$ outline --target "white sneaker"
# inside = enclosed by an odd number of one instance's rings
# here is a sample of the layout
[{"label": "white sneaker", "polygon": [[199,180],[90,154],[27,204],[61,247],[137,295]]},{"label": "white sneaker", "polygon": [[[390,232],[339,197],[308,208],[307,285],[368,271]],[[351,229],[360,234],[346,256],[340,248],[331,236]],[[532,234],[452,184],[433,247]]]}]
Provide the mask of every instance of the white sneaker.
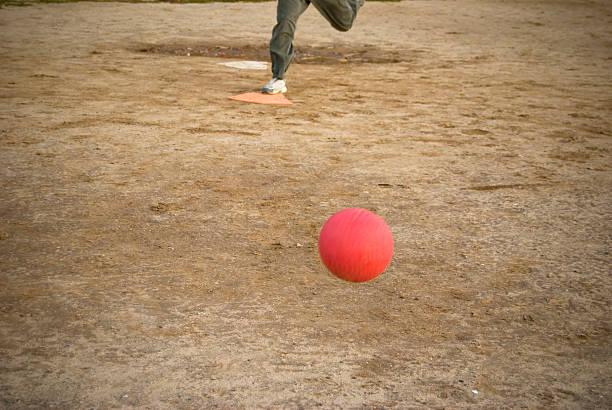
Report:
[{"label": "white sneaker", "polygon": [[274,78],[268,82],[261,91],[264,93],[270,94],[274,94],[283,93],[287,92],[287,89],[285,80],[281,79]]}]

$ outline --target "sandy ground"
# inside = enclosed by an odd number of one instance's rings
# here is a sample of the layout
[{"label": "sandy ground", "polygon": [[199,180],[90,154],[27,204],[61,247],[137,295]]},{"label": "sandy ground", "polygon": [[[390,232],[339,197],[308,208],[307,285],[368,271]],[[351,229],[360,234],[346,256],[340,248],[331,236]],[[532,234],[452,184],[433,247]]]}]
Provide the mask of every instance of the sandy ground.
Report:
[{"label": "sandy ground", "polygon": [[[55,4],[0,8],[0,408],[505,408],[610,408],[612,401],[611,281],[612,213],[612,4],[606,1],[459,1],[367,3],[350,33],[335,32],[311,7],[299,22],[296,45],[306,56],[317,50],[325,57],[316,64],[293,64],[288,74],[290,107],[254,105],[227,100],[228,96],[259,89],[269,78],[269,71],[243,70],[218,65],[228,57],[185,54],[185,50],[241,50],[249,57],[265,48],[275,19],[275,3],[190,5],[103,3]],[[317,233],[330,215],[347,207],[364,207],[384,217],[393,232],[396,252],[387,271],[371,282],[351,285],[327,273],[317,256]]]}]

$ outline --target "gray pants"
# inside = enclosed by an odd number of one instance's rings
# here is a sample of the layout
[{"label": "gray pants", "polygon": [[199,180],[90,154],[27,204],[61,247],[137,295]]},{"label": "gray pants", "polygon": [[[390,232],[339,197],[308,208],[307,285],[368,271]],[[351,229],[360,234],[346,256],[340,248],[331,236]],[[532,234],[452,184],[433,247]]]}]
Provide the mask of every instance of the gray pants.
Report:
[{"label": "gray pants", "polygon": [[286,72],[294,56],[293,40],[298,18],[308,7],[311,2],[315,7],[329,22],[334,28],[340,31],[348,31],[352,26],[360,6],[360,0],[278,0],[277,9],[277,23],[274,28],[270,42],[270,52],[273,77],[283,79]]}]

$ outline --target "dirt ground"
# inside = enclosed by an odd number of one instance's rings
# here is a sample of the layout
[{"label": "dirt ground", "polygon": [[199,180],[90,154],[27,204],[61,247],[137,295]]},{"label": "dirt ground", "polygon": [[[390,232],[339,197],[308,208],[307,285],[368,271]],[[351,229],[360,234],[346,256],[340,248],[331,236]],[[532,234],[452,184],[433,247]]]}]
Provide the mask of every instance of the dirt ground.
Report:
[{"label": "dirt ground", "polygon": [[[256,105],[227,100],[228,96],[257,90],[270,79],[270,71],[234,69],[217,63],[245,59],[267,60],[265,49],[275,18],[275,3],[169,4],[82,3],[0,8],[0,408],[445,408],[611,408],[612,398],[612,255],[612,3],[605,1],[459,1],[366,2],[351,32],[335,32],[312,6],[300,20],[295,44],[301,54],[288,73],[290,107]],[[386,272],[371,282],[353,284],[337,279],[324,269],[317,252],[318,231],[334,212],[350,207],[367,208],[384,218],[394,234],[395,254]]]}]

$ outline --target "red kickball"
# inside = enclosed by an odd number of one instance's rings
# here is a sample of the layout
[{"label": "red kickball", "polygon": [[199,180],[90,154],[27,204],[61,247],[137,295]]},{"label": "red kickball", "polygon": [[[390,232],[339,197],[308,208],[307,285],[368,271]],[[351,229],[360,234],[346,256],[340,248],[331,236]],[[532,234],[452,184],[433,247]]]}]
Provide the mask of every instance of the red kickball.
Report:
[{"label": "red kickball", "polygon": [[378,276],[386,269],[392,258],[394,245],[391,231],[385,221],[377,215],[367,210],[359,208],[349,208],[336,213],[329,218],[322,228],[318,240],[318,247],[320,256],[323,263],[333,274],[342,279],[353,282],[362,282],[370,280]]}]

